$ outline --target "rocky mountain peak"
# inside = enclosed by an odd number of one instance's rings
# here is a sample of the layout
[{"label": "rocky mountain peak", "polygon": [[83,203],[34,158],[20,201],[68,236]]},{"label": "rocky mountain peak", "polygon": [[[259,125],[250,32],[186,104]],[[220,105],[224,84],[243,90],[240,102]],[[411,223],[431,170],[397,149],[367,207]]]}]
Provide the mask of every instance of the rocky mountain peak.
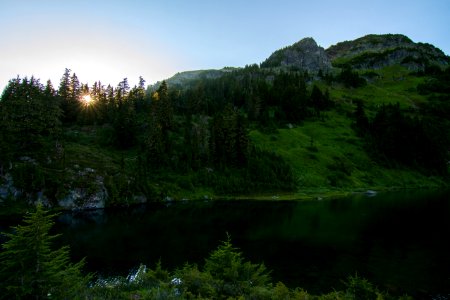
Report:
[{"label": "rocky mountain peak", "polygon": [[332,60],[336,58],[347,56],[352,56],[368,51],[382,51],[388,49],[400,47],[410,47],[414,45],[414,42],[405,35],[397,34],[370,34],[354,40],[340,42],[335,45],[329,47],[326,51],[327,54],[330,58]]},{"label": "rocky mountain peak", "polygon": [[317,44],[313,38],[307,37],[292,45],[276,51],[260,65],[263,68],[298,69],[313,72],[317,72],[320,70],[327,70],[331,68],[331,63],[323,48],[317,45]]},{"label": "rocky mountain peak", "polygon": [[315,40],[311,37],[308,37],[304,38],[298,42],[292,45],[293,47],[306,50],[314,50],[319,47]]},{"label": "rocky mountain peak", "polygon": [[355,69],[377,69],[392,65],[402,65],[413,71],[422,70],[428,65],[447,66],[450,64],[450,59],[439,49],[430,44],[420,43],[416,43],[406,36],[399,34],[371,34],[354,40],[341,42],[328,48],[326,52],[335,67],[340,67],[348,65]]}]

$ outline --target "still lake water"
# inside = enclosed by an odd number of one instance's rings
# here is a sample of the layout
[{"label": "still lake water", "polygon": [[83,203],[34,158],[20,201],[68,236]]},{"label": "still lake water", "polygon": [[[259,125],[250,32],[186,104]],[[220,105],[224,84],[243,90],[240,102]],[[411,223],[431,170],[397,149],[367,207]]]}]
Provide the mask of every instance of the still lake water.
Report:
[{"label": "still lake water", "polygon": [[160,259],[164,268],[172,270],[186,262],[203,264],[204,260],[226,237],[227,232],[231,235],[232,243],[241,249],[245,258],[254,262],[263,262],[272,271],[273,282],[282,281],[290,287],[300,286],[312,293],[321,293],[343,288],[342,280],[355,273],[368,279],[382,289],[398,295],[406,293],[420,298],[435,295],[450,296],[450,192],[413,191],[397,193],[381,193],[375,196],[356,195],[345,198],[308,201],[189,201],[182,202],[150,204],[125,210],[112,210],[77,213],[66,213],[58,217],[56,231],[62,234],[61,243],[70,245],[74,258],[87,257],[87,270],[110,275],[125,275],[141,262],[151,267]]}]

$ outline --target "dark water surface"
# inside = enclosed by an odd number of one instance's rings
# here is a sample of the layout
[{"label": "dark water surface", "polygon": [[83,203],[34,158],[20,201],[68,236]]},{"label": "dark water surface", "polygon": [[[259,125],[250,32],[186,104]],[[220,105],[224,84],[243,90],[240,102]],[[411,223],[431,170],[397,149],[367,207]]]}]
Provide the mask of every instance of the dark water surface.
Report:
[{"label": "dark water surface", "polygon": [[300,286],[312,293],[321,293],[343,288],[341,280],[356,273],[368,279],[381,289],[400,295],[404,293],[420,297],[428,295],[450,295],[450,192],[415,191],[411,192],[378,194],[372,197],[361,195],[337,199],[309,201],[204,201],[155,204],[121,210],[94,211],[86,213],[67,213],[59,216],[56,231],[63,234],[60,243],[69,244],[75,260],[86,256],[88,270],[111,275],[126,275],[128,271],[142,262],[152,267],[161,258],[163,267],[172,270],[186,262],[203,264],[204,260],[226,237],[227,231],[231,236],[233,244],[241,249],[245,258],[255,262],[264,262],[271,271],[274,282],[281,281],[290,287]]}]

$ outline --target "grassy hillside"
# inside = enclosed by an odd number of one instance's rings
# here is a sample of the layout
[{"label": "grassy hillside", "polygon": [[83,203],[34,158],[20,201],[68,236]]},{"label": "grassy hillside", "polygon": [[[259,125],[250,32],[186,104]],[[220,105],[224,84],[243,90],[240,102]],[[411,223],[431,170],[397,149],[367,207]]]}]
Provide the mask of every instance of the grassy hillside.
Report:
[{"label": "grassy hillside", "polygon": [[[434,187],[445,184],[442,178],[425,175],[413,169],[399,166],[386,167],[381,165],[367,154],[362,138],[358,136],[352,127],[354,120],[350,117],[355,109],[354,101],[359,100],[364,102],[368,115],[373,115],[376,109],[382,105],[399,103],[403,109],[414,109],[427,102],[426,97],[417,93],[417,85],[423,82],[425,78],[411,76],[408,70],[400,66],[392,66],[376,71],[376,77],[370,80],[367,85],[359,88],[348,88],[339,84],[334,84],[329,90],[331,97],[336,104],[336,108],[328,112],[320,119],[308,120],[299,125],[292,128],[281,128],[272,133],[267,134],[257,130],[253,130],[250,135],[255,144],[265,149],[274,151],[286,159],[294,170],[297,180],[299,194],[305,191],[341,189],[350,190],[398,188]],[[367,71],[361,71],[363,76]],[[318,83],[325,88],[324,83]]]},{"label": "grassy hillside", "polygon": [[[5,93],[0,106],[5,117],[0,159],[0,195],[7,207],[16,207],[16,194],[27,203],[40,199],[50,205],[73,207],[104,207],[164,200],[220,197],[285,198],[313,198],[359,191],[402,188],[432,188],[447,185],[448,173],[448,134],[449,122],[446,116],[448,93],[445,83],[449,71],[418,75],[397,64],[377,70],[362,70],[347,72],[335,69],[333,75],[311,76],[298,71],[284,72],[252,66],[230,72],[218,78],[199,79],[189,87],[181,90],[162,84],[155,93],[145,93],[142,87],[120,93],[120,85],[116,90],[98,91],[97,102],[73,112],[77,118],[59,123],[57,111],[47,118],[55,123],[54,133],[46,131],[45,120],[35,126],[39,131],[30,130],[28,122],[19,127],[21,118],[13,113],[16,105],[23,105],[31,116],[36,113],[18,95]],[[36,89],[41,101],[61,101],[58,95],[48,94],[35,82],[24,82],[21,86]],[[363,108],[367,123],[364,128],[359,128],[356,112],[359,104]],[[395,142],[407,136],[403,144]],[[442,149],[428,151],[426,147]]]}]

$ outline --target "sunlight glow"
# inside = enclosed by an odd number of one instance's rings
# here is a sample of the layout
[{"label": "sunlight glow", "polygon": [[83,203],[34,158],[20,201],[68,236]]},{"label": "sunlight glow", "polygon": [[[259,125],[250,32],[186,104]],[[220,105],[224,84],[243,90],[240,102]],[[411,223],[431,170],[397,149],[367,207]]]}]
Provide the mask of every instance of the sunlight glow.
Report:
[{"label": "sunlight glow", "polygon": [[87,106],[91,105],[93,101],[92,97],[88,94],[87,95],[83,95],[81,99],[84,105]]}]

